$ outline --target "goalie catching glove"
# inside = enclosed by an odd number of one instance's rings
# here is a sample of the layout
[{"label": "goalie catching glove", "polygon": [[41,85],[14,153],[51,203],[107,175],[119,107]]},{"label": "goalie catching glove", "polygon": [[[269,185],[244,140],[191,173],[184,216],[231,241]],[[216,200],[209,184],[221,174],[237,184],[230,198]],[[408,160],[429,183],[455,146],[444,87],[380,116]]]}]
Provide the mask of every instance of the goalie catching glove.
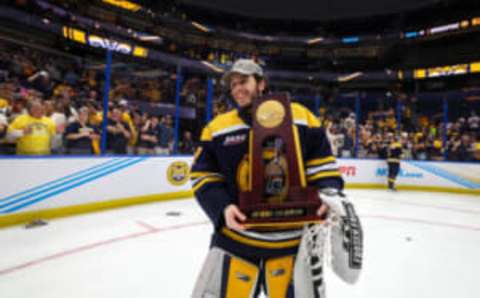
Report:
[{"label": "goalie catching glove", "polygon": [[334,271],[341,279],[348,283],[352,284],[357,281],[362,267],[363,249],[363,232],[359,218],[356,213],[353,205],[344,194],[336,189],[324,189],[319,192],[320,197],[325,204],[329,206],[330,210],[327,219],[327,224],[330,229],[331,264]]},{"label": "goalie catching glove", "polygon": [[[322,266],[325,252],[328,252],[332,268],[336,275],[347,283],[352,284],[357,281],[362,267],[363,247],[363,234],[360,222],[353,205],[344,194],[336,189],[327,188],[319,191],[319,195],[322,200],[329,208],[326,223],[320,224],[310,224],[305,226],[303,235],[297,258],[295,273],[298,281],[304,281],[310,279],[313,283],[319,297],[325,297],[325,290],[323,281]],[[311,287],[303,287],[310,292]],[[316,277],[314,272],[320,273]],[[311,297],[308,293],[305,297]]]}]

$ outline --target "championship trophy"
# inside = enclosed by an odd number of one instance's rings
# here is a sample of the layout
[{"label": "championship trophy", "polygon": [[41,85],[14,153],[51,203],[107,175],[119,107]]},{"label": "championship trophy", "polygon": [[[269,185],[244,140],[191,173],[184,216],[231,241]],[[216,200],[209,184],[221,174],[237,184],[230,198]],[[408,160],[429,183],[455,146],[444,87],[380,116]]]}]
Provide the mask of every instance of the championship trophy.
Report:
[{"label": "championship trophy", "polygon": [[246,215],[245,228],[253,230],[278,230],[292,228],[300,228],[307,223],[320,222],[321,218],[316,215],[318,209],[322,204],[315,187],[307,186],[298,132],[297,128],[293,123],[290,102],[287,94],[281,93],[266,96],[253,102],[252,113],[252,129],[249,146],[249,175],[247,191],[239,191],[239,207]]}]

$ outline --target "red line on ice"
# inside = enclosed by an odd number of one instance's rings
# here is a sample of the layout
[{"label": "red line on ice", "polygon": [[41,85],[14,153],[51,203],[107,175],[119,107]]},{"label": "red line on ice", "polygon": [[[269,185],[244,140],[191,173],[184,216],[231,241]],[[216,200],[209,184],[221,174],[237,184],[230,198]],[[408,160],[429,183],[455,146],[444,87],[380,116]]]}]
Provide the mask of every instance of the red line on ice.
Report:
[{"label": "red line on ice", "polygon": [[103,246],[148,235],[156,233],[192,227],[207,224],[207,221],[200,222],[195,222],[187,224],[177,225],[160,228],[153,227],[144,223],[143,224],[136,222],[149,230],[146,231],[134,233],[109,239],[85,245],[75,248],[67,250],[51,255],[47,256],[34,260],[18,265],[4,269],[0,269],[0,276],[4,275],[23,269],[38,265],[46,262],[64,257],[89,250]]}]

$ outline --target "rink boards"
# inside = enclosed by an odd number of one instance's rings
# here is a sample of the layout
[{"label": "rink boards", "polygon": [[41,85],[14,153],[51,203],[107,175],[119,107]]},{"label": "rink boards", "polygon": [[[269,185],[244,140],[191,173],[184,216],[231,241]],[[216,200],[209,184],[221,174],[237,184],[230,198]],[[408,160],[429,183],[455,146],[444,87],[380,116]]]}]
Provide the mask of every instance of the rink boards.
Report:
[{"label": "rink boards", "polygon": [[[398,189],[426,191],[437,191],[459,193],[480,194],[480,163],[450,162],[431,162],[410,160],[401,162],[399,174],[397,178]],[[348,187],[355,188],[386,188],[388,171],[386,162],[383,160],[342,159],[338,160],[340,169]]]},{"label": "rink boards", "polygon": [[[0,227],[28,221],[39,218],[50,218],[156,201],[188,198],[192,196],[188,174],[192,160],[192,156],[178,156],[174,157],[72,157],[50,158],[0,158],[1,177],[0,198]],[[397,182],[399,189],[426,191],[438,191],[458,193],[480,194],[480,163],[402,161],[400,173]],[[340,159],[337,161],[348,188],[385,188],[387,177],[387,167],[385,161],[381,160]]]}]

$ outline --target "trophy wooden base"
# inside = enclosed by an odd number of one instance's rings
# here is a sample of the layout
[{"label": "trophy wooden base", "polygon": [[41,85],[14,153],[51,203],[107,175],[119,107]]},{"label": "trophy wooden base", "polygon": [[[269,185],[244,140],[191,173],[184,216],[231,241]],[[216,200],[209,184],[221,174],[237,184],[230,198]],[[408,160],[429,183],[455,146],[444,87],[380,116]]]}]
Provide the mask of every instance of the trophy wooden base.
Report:
[{"label": "trophy wooden base", "polygon": [[288,221],[280,222],[276,221],[268,222],[261,222],[247,221],[244,225],[248,230],[257,231],[275,231],[295,229],[302,229],[305,224],[321,224],[326,220],[316,217],[309,220],[305,219],[299,220],[297,221],[290,219]]},{"label": "trophy wooden base", "polygon": [[[289,196],[294,200],[280,203],[254,203],[248,200],[251,196],[249,192],[240,193],[240,208],[247,218],[244,224],[247,229],[254,230],[270,231],[300,228],[309,223],[320,223],[325,220],[317,215],[317,210],[321,207],[322,203],[314,189],[310,188],[305,188],[293,195]],[[303,195],[303,201],[294,199],[299,195]],[[309,198],[309,200],[304,199]]]}]

